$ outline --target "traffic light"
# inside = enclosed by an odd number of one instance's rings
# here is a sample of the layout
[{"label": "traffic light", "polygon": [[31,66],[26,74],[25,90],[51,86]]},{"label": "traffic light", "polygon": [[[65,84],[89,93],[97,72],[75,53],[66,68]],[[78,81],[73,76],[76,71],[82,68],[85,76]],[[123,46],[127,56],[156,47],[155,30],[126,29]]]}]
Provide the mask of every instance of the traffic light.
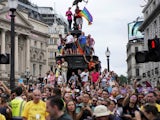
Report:
[{"label": "traffic light", "polygon": [[160,61],[160,43],[158,38],[154,38],[156,39],[152,39],[150,40],[149,38],[148,43],[148,47],[149,53],[148,58],[149,56],[149,61],[157,62]]},{"label": "traffic light", "polygon": [[143,51],[139,52],[135,52],[137,53],[135,55],[136,63],[144,63],[149,61],[148,58],[149,52],[147,51]]},{"label": "traffic light", "polygon": [[0,64],[9,64],[9,54],[0,54]]},{"label": "traffic light", "polygon": [[156,39],[149,39],[148,42],[148,51],[146,51],[136,52],[135,57],[137,63],[143,63],[152,61],[153,62],[159,62],[160,60],[160,40],[159,42],[160,39],[158,38],[154,38]]},{"label": "traffic light", "polygon": [[149,39],[148,42],[148,47],[149,51],[153,51],[157,49],[158,49],[159,45],[159,39],[157,38],[155,39]]}]

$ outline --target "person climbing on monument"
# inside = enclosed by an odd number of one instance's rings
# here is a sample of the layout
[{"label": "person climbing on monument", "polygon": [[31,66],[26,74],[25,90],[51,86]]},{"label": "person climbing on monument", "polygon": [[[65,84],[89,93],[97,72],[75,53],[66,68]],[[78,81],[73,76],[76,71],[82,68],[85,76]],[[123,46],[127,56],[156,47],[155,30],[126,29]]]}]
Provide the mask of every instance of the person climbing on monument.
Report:
[{"label": "person climbing on monument", "polygon": [[71,30],[72,20],[72,14],[73,16],[71,9],[71,8],[70,6],[66,12],[66,14],[69,26],[69,30]]},{"label": "person climbing on monument", "polygon": [[80,11],[81,13],[81,10],[80,10],[78,5],[77,5],[75,10],[74,19],[75,22],[78,27],[78,30],[82,30],[83,19],[82,18],[79,14]]}]

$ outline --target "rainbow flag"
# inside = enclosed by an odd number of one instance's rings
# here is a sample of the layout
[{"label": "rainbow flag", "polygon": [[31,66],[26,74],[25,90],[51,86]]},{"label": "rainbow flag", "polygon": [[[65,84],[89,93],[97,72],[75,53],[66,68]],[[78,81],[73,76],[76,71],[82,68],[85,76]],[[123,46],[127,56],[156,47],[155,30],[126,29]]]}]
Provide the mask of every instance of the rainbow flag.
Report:
[{"label": "rainbow flag", "polygon": [[87,20],[89,24],[92,24],[93,20],[93,18],[89,11],[88,11],[86,7],[84,7],[83,10],[82,9],[80,13],[79,11],[79,15],[83,17]]}]

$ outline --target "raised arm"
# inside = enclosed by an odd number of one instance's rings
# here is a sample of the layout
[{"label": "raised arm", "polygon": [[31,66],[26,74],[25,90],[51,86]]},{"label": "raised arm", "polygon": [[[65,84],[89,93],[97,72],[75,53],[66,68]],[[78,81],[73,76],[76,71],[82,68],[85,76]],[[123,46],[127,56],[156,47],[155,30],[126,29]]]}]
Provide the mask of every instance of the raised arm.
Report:
[{"label": "raised arm", "polygon": [[11,94],[11,90],[1,81],[0,82],[0,86],[2,86],[4,88],[5,92],[6,93],[10,95]]},{"label": "raised arm", "polygon": [[83,55],[84,59],[86,63],[89,63],[89,61],[87,60],[85,55]]},{"label": "raised arm", "polygon": [[130,95],[128,93],[127,95],[124,99],[122,103],[123,108],[125,106],[126,106],[129,101],[129,99]]}]

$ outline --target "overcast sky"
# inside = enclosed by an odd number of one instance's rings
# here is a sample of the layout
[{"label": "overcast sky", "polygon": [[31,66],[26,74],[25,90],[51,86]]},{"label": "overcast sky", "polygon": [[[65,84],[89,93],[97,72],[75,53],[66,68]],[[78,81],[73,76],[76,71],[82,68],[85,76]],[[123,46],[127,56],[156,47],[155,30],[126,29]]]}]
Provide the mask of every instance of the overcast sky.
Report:
[{"label": "overcast sky", "polygon": [[[116,71],[115,72],[119,75],[124,74],[122,75],[127,75],[126,51],[126,47],[128,40],[128,32],[127,25],[128,23],[133,21],[139,16],[143,16],[142,12],[143,8],[142,6],[145,4],[144,0],[88,0],[88,4],[83,3],[83,2],[79,4],[81,10],[85,6],[93,16],[93,24],[89,26],[88,26],[87,22],[84,22],[83,26],[83,30],[87,36],[89,33],[94,38],[96,43],[95,48],[95,52],[98,57],[99,55],[99,58],[102,63],[102,69],[107,68],[107,60],[105,54],[105,53],[107,46],[108,46],[111,53],[110,58],[110,70]],[[33,3],[39,5],[37,6],[51,7],[55,8],[57,12],[65,17],[65,13],[68,8],[68,7],[72,6],[72,4],[74,0],[29,0]],[[72,12],[74,12],[75,8],[76,7],[72,7]]]}]

